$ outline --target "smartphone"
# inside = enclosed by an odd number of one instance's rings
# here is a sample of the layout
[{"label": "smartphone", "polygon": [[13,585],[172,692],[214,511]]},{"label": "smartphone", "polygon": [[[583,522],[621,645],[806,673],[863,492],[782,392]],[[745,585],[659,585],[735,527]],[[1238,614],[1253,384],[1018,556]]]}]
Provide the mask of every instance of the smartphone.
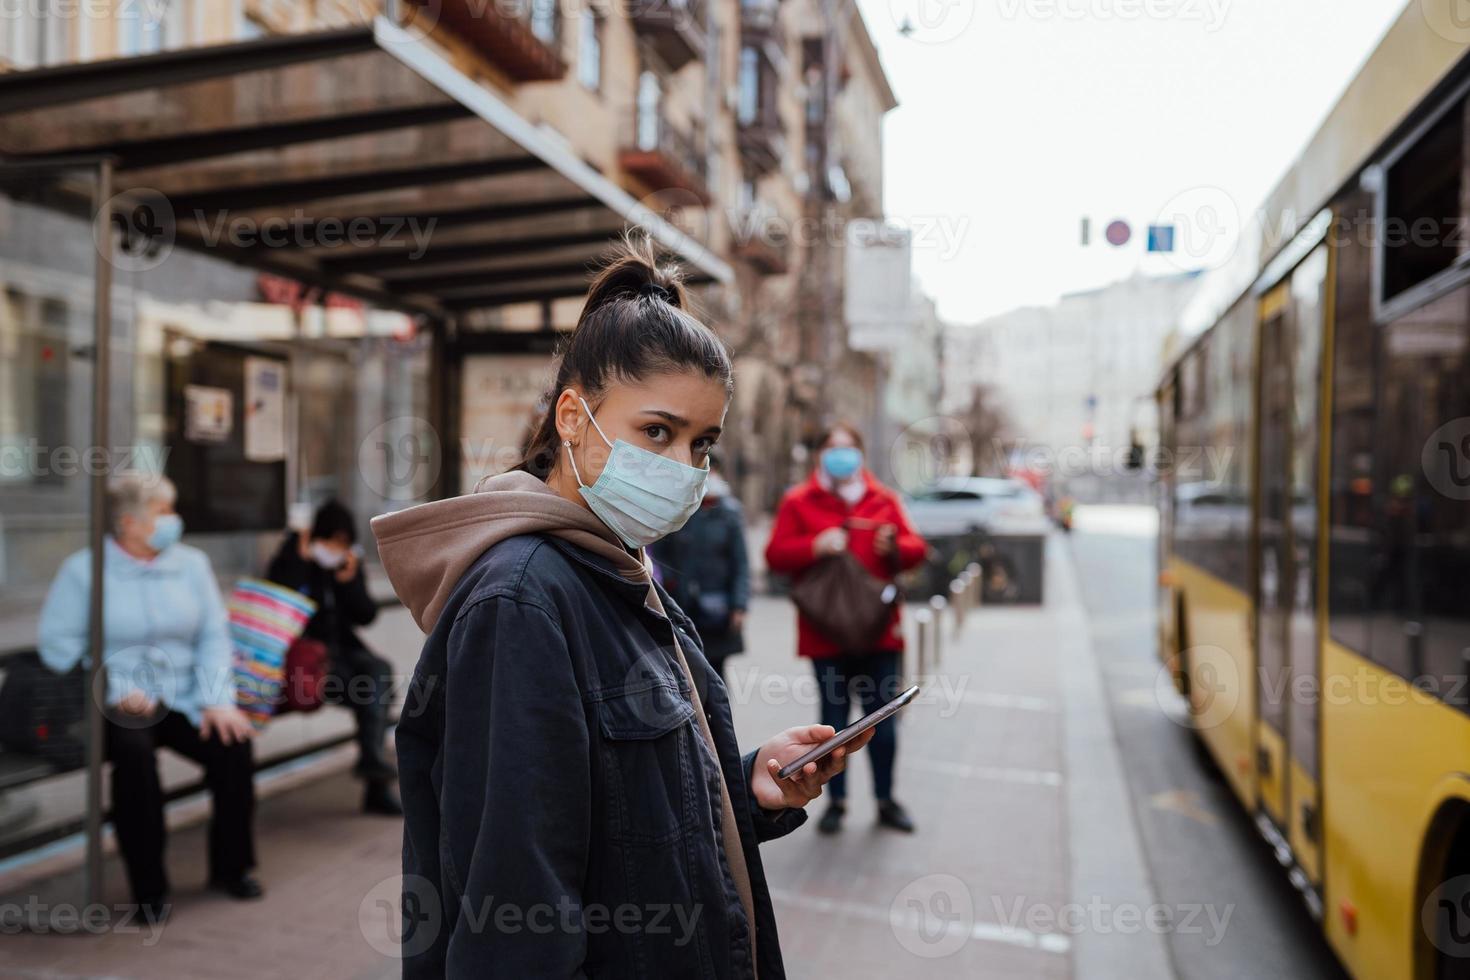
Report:
[{"label": "smartphone", "polygon": [[777,774],[778,778],[786,779],[798,774],[807,764],[818,761],[895,714],[914,699],[921,689],[915,684],[880,707],[837,733],[827,740],[781,768]]}]

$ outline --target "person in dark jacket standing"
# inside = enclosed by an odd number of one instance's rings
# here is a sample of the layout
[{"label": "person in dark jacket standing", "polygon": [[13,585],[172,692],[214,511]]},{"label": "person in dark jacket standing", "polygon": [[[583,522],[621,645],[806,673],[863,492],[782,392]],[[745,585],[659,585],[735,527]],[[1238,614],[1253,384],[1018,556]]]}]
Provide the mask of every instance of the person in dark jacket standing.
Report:
[{"label": "person in dark jacket standing", "polygon": [[840,750],[780,780],[777,771],[834,733],[822,724],[791,728],[741,755],[725,686],[707,662],[693,624],[650,575],[644,547],[682,526],[703,499],[708,455],[721,431],[733,384],[729,355],[714,332],[692,316],[675,271],[658,265],[647,242],[635,245],[598,275],[564,351],[545,419],[536,427],[520,468],[482,481],[476,492],[374,518],[381,560],[398,594],[428,634],[397,731],[405,818],[401,951],[404,977],[525,977],[779,979],[785,975],[775,917],[757,845],[800,826],[806,806],[846,761]]},{"label": "person in dark jacket standing", "polygon": [[664,586],[697,626],[709,664],[723,677],[726,658],[744,651],[743,628],[750,597],[750,571],[746,545],[743,511],[724,478],[718,456],[712,453],[703,501],[684,527],[658,542],[651,550]]},{"label": "person in dark jacket standing", "polygon": [[[780,504],[765,555],[770,570],[799,577],[828,555],[848,551],[875,577],[886,580],[921,563],[927,552],[927,545],[912,527],[897,495],[879,482],[864,466],[863,441],[857,429],[844,423],[831,427],[819,442],[817,462],[809,479],[788,491]],[[804,617],[798,616],[798,655],[812,658],[822,701],[821,721],[837,728],[845,726],[854,706],[861,717],[900,692],[904,640],[897,607],[886,629],[867,650],[843,650]],[[914,821],[892,795],[897,719],[892,717],[876,727],[870,752],[880,826],[913,833]],[[844,778],[833,779],[831,801],[817,828],[823,833],[837,833],[846,813]]]},{"label": "person in dark jacket standing", "polygon": [[391,786],[396,774],[385,744],[392,687],[392,665],[369,649],[354,630],[374,621],[378,607],[368,592],[357,545],[357,531],[352,513],[343,504],[331,499],[317,510],[309,533],[289,532],[268,567],[267,579],[298,591],[319,604],[303,635],[321,641],[329,652],[329,675],[324,686],[324,701],[350,707],[356,716],[359,758],[354,771],[365,781],[364,812],[399,816],[403,810]]}]

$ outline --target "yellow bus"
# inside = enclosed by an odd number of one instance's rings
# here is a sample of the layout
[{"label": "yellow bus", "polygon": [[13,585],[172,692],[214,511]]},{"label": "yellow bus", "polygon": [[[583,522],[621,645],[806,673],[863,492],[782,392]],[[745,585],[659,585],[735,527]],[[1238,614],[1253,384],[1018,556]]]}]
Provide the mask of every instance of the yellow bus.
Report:
[{"label": "yellow bus", "polygon": [[1351,975],[1376,980],[1470,977],[1470,403],[1470,23],[1458,16],[1457,0],[1413,0],[1264,206],[1259,227],[1236,266],[1213,275],[1159,387],[1160,649],[1189,708],[1199,745],[1253,818]]}]

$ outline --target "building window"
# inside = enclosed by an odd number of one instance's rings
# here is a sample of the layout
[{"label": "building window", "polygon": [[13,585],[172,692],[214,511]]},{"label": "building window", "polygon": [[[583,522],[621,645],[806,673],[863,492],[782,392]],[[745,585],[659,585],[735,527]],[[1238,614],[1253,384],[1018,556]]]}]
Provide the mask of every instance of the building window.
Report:
[{"label": "building window", "polygon": [[584,7],[579,18],[578,45],[578,78],[581,84],[590,91],[600,91],[602,79],[602,18],[592,9]]},{"label": "building window", "polygon": [[149,54],[181,46],[184,42],[183,18],[184,4],[179,0],[170,0],[161,4],[125,4],[119,7],[117,13],[118,43],[118,56],[131,56]]},{"label": "building window", "polygon": [[760,102],[760,76],[759,53],[754,47],[742,47],[739,66],[739,97],[737,109],[738,122],[742,125],[748,125],[754,122],[759,112]]},{"label": "building window", "polygon": [[638,89],[636,131],[637,145],[640,150],[649,151],[657,149],[659,145],[659,131],[663,92],[662,85],[656,72],[646,69],[640,74]]},{"label": "building window", "polygon": [[12,16],[0,16],[0,54],[16,68],[29,68],[59,64],[70,60],[68,24],[72,21],[46,2],[18,5]]},{"label": "building window", "polygon": [[558,0],[532,0],[530,14],[530,25],[532,33],[544,44],[553,48],[557,47]]}]

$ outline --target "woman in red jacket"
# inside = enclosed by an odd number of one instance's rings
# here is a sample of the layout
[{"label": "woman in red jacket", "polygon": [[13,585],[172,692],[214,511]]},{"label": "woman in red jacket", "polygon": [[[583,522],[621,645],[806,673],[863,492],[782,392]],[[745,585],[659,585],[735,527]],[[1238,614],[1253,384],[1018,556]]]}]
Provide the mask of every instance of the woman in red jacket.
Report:
[{"label": "woman in red jacket", "polygon": [[[852,425],[838,424],[827,431],[820,445],[819,460],[808,480],[787,492],[780,505],[766,552],[768,568],[798,577],[826,555],[849,551],[874,575],[890,581],[897,571],[919,565],[928,547],[911,526],[895,492],[879,483],[864,466],[862,436]],[[840,729],[848,723],[851,704],[857,702],[860,717],[899,693],[904,642],[897,608],[888,627],[871,649],[843,650],[799,614],[798,655],[812,658],[822,699],[821,723]],[[911,833],[915,824],[892,796],[893,766],[896,750],[896,718],[878,725],[868,749],[872,762],[880,825]],[[827,835],[839,831],[845,812],[845,778],[840,774],[830,781],[831,801],[818,826]]]}]

